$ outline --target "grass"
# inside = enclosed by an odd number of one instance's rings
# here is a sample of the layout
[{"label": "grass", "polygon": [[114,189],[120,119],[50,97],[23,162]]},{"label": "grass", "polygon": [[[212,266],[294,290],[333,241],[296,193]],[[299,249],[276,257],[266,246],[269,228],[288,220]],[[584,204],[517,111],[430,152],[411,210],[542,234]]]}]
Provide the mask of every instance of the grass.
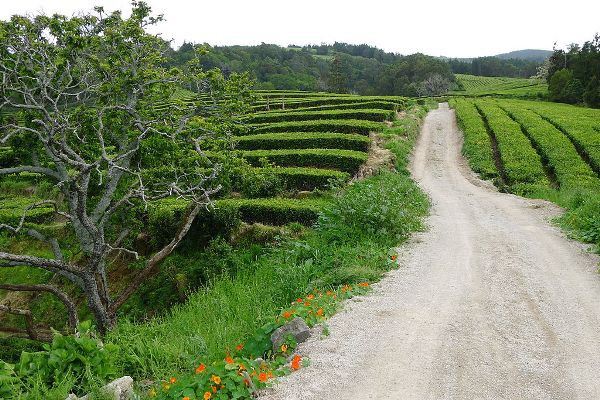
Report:
[{"label": "grass", "polygon": [[222,358],[224,349],[231,348],[264,323],[271,320],[280,309],[296,298],[315,288],[326,288],[345,283],[378,280],[386,270],[390,248],[402,241],[410,232],[421,228],[420,220],[428,211],[428,200],[411,180],[406,170],[407,160],[419,127],[417,121],[423,110],[416,110],[408,123],[399,122],[384,132],[388,146],[397,156],[397,173],[386,172],[354,184],[340,194],[325,211],[314,229],[308,229],[301,238],[284,239],[265,250],[245,247],[221,251],[222,258],[210,253],[193,253],[179,260],[181,270],[209,268],[220,273],[209,274],[203,287],[191,294],[185,304],[176,306],[165,315],[146,323],[123,321],[109,337],[109,341],[122,347],[122,370],[138,378],[163,378],[189,367],[199,359],[209,361]]}]

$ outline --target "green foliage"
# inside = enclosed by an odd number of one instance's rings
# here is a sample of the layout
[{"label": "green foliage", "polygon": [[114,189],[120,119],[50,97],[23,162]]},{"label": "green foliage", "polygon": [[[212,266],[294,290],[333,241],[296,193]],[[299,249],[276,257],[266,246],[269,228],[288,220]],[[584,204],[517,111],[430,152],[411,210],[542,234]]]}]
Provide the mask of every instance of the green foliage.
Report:
[{"label": "green foliage", "polygon": [[494,179],[498,177],[498,172],[494,163],[491,140],[483,120],[472,102],[460,99],[453,99],[450,103],[455,109],[458,123],[464,134],[463,153],[467,158],[472,169],[479,174],[484,179]]},{"label": "green foliage", "polygon": [[244,197],[250,198],[273,197],[277,196],[283,192],[284,188],[284,183],[280,176],[275,173],[275,168],[267,167],[269,168],[248,168],[243,175],[238,189]]},{"label": "green foliage", "polygon": [[264,124],[251,126],[250,134],[285,132],[300,132],[304,131],[317,132],[326,132],[351,133],[367,135],[371,132],[380,131],[385,125],[376,122],[357,120],[316,120],[314,121],[303,121],[283,122],[268,124]]},{"label": "green foliage", "polygon": [[[332,240],[346,240],[350,238],[360,239],[365,236],[378,235],[388,236],[399,241],[405,238],[411,232],[418,230],[422,227],[420,217],[426,214],[428,207],[428,201],[414,185],[403,176],[392,173],[385,172],[366,181],[360,181],[348,187],[342,195],[336,197],[333,203],[324,209],[319,220],[319,228],[331,236]],[[407,203],[409,197],[412,201]]]},{"label": "green foliage", "polygon": [[542,165],[542,161],[521,129],[520,125],[514,121],[501,109],[493,103],[488,101],[479,100],[475,103],[497,140],[499,155],[507,180],[506,184],[513,186],[512,190],[522,194],[540,187],[547,187],[549,183]]},{"label": "green foliage", "polygon": [[41,390],[45,390],[60,387],[66,379],[75,393],[82,395],[92,390],[100,384],[116,377],[118,371],[116,367],[116,361],[119,348],[113,344],[104,344],[94,336],[90,322],[84,322],[78,328],[78,334],[74,336],[64,336],[55,331],[52,343],[44,346],[44,350],[31,353],[23,351],[14,368],[4,365],[4,369],[0,371],[0,380],[9,380],[15,385],[20,385],[23,392],[29,392],[38,388],[47,388]]},{"label": "green foliage", "polygon": [[286,189],[291,190],[304,190],[323,189],[341,183],[345,183],[350,177],[349,173],[340,171],[314,168],[304,168],[296,167],[292,168],[279,167],[272,169],[272,172],[283,180]]},{"label": "green foliage", "polygon": [[257,114],[249,118],[249,122],[254,124],[293,121],[326,120],[351,119],[369,121],[383,121],[393,119],[394,112],[389,110],[369,109],[344,110],[334,109],[332,110],[300,111],[274,112]]},{"label": "green foliage", "polygon": [[327,148],[336,149],[342,149],[360,151],[367,151],[370,143],[370,139],[363,135],[350,134],[344,133],[312,132],[284,132],[280,133],[272,133],[241,136],[236,138],[236,148],[242,150],[298,149],[317,148],[323,149]]},{"label": "green foliage", "polygon": [[555,48],[553,53],[549,60],[549,67],[548,80],[550,84],[550,92],[552,100],[560,102],[575,104],[584,101],[591,107],[600,107],[600,91],[598,81],[600,78],[600,35],[596,34],[592,40],[586,42],[582,45],[572,44],[565,50]]},{"label": "green foliage", "polygon": [[450,93],[454,95],[477,96],[511,97],[518,98],[530,98],[535,99],[547,97],[548,87],[546,82],[540,79],[532,78],[513,78],[502,76],[476,76],[472,75],[456,74],[456,78],[460,88]]},{"label": "green foliage", "polygon": [[567,69],[562,69],[553,74],[549,82],[549,91],[550,99],[553,101],[575,104],[581,101],[583,95],[584,89],[581,81],[573,77],[573,72]]},{"label": "green foliage", "polygon": [[321,207],[324,203],[324,200],[307,199],[266,198],[262,199],[228,199],[219,201],[218,205],[221,206],[236,208],[239,212],[242,219],[246,222],[252,223],[255,222],[266,223],[272,225],[284,225],[291,222],[297,222],[310,226],[316,221]]},{"label": "green foliage", "polygon": [[313,167],[329,169],[337,169],[345,172],[354,173],[366,161],[368,157],[366,153],[349,150],[325,149],[292,149],[288,150],[255,150],[242,152],[242,156],[253,165],[260,165],[260,160],[265,159],[278,166],[286,166]]}]

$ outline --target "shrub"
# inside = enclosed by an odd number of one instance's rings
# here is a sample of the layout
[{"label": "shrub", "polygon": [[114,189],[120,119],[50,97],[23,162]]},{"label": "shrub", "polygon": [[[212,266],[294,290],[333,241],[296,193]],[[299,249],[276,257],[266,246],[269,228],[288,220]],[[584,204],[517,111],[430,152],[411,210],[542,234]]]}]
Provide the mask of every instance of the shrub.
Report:
[{"label": "shrub", "polygon": [[64,336],[55,331],[52,343],[44,346],[44,350],[32,353],[23,352],[19,360],[15,365],[14,370],[15,374],[24,385],[37,385],[42,384],[48,388],[54,387],[68,376],[73,379],[73,389],[75,393],[82,395],[92,390],[100,383],[115,378],[117,374],[116,360],[119,349],[115,344],[104,344],[94,336],[90,322],[84,322],[79,325],[77,335]]},{"label": "shrub", "polygon": [[279,132],[297,132],[301,131],[322,132],[353,133],[367,135],[371,132],[381,131],[384,127],[384,124],[370,121],[354,120],[350,119],[348,120],[326,120],[304,121],[281,122],[269,124],[251,125],[247,134],[272,133]]},{"label": "shrub", "polygon": [[318,188],[323,189],[339,182],[345,182],[350,178],[350,174],[341,171],[320,169],[316,168],[304,168],[300,167],[292,168],[278,167],[271,170],[283,180],[286,189],[291,190],[312,190]]},{"label": "shrub", "polygon": [[239,212],[242,220],[249,223],[259,222],[274,225],[284,225],[291,222],[298,222],[307,225],[312,225],[317,220],[319,211],[324,202],[322,201],[302,199],[269,198],[271,199],[227,199],[219,201],[219,205],[223,205],[236,208]]},{"label": "shrub", "polygon": [[301,149],[299,150],[262,150],[246,151],[242,153],[243,157],[247,159],[252,165],[259,165],[259,160],[263,158],[279,166],[289,166],[312,167],[336,169],[347,172],[353,173],[366,161],[368,157],[366,153],[347,150],[317,149]]},{"label": "shrub", "polygon": [[244,172],[241,178],[239,189],[243,196],[249,198],[274,197],[280,194],[284,189],[284,183],[280,176],[276,174],[274,168],[247,168]]},{"label": "shrub", "polygon": [[367,151],[370,141],[369,137],[362,135],[326,132],[321,133],[313,132],[287,132],[283,133],[272,133],[242,136],[236,138],[237,148],[241,150],[297,149],[314,148],[324,148],[343,149],[361,151]]},{"label": "shrub", "polygon": [[327,120],[347,119],[351,119],[373,121],[385,121],[393,118],[394,112],[389,110],[367,109],[359,109],[357,110],[326,110],[304,111],[294,111],[266,113],[257,114],[249,118],[249,122],[256,124],[261,123],[269,123],[289,121]]},{"label": "shrub", "polygon": [[343,241],[353,237],[356,241],[365,236],[380,235],[394,238],[398,241],[404,238],[411,232],[421,228],[421,217],[425,215],[428,209],[428,203],[427,199],[408,177],[389,172],[385,172],[368,180],[358,182],[350,186],[328,206],[324,208],[318,222],[319,229],[327,234],[332,240]]}]

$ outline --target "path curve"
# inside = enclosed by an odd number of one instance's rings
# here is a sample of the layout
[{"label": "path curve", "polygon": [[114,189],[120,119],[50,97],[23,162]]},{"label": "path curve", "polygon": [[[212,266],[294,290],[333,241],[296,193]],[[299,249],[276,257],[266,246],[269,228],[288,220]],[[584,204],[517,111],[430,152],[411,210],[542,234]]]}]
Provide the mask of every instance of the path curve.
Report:
[{"label": "path curve", "polygon": [[433,205],[428,231],[415,236],[408,245],[401,247],[400,269],[392,272],[375,287],[374,294],[348,302],[344,310],[329,321],[330,336],[301,345],[299,351],[311,359],[312,365],[285,378],[263,400],[357,399],[600,399],[600,279],[597,273],[598,257],[586,252],[584,246],[569,240],[546,220],[559,210],[549,203],[498,193],[471,173],[460,154],[461,140],[453,111],[444,103],[426,117],[412,163],[412,175],[432,199]]}]

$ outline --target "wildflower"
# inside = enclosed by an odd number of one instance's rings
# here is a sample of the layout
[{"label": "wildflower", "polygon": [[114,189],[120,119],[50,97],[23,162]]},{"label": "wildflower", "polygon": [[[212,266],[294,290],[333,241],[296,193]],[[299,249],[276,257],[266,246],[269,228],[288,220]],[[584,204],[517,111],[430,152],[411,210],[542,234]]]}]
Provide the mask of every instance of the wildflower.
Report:
[{"label": "wildflower", "polygon": [[369,287],[369,283],[367,282],[361,282],[363,283],[359,283],[358,286],[363,287]]},{"label": "wildflower", "polygon": [[173,384],[176,383],[177,379],[173,377],[171,377],[169,381],[172,385]]},{"label": "wildflower", "polygon": [[397,257],[397,255],[395,254],[390,257],[392,261],[396,261]]},{"label": "wildflower", "polygon": [[313,294],[309,294],[307,297],[308,300],[313,300],[315,296]]},{"label": "wildflower", "polygon": [[268,379],[267,373],[263,372],[260,373],[258,378],[260,382],[265,383]]},{"label": "wildflower", "polygon": [[303,302],[303,299],[301,298],[299,298],[295,301],[300,304],[301,303]]},{"label": "wildflower", "polygon": [[233,364],[234,362],[234,361],[232,357],[228,355],[225,359],[225,362],[228,364]]},{"label": "wildflower", "polygon": [[217,385],[221,383],[221,379],[220,377],[216,375],[212,375],[211,377],[211,381],[213,381],[216,385],[217,383]]},{"label": "wildflower", "polygon": [[312,304],[308,301],[307,301],[303,304],[307,307],[308,307]]},{"label": "wildflower", "polygon": [[190,400],[190,397],[186,396],[181,399],[183,400]]},{"label": "wildflower", "polygon": [[166,392],[167,391],[169,390],[171,386],[170,385],[165,383],[164,385],[163,383],[163,388]]},{"label": "wildflower", "polygon": [[239,366],[239,371],[243,371],[247,369],[246,368],[244,364],[240,363]]},{"label": "wildflower", "polygon": [[215,393],[217,392],[217,387],[215,386],[211,386],[212,392]]},{"label": "wildflower", "polygon": [[283,318],[285,319],[289,319],[292,315],[293,314],[289,311],[285,311],[283,314]]},{"label": "wildflower", "polygon": [[332,296],[333,294],[334,293],[330,290],[329,289],[326,293],[327,296]]},{"label": "wildflower", "polygon": [[323,316],[324,312],[325,311],[321,308],[318,309],[316,314],[320,317]]},{"label": "wildflower", "polygon": [[203,399],[205,400],[209,400],[212,396],[212,394],[210,392],[206,391],[203,396]]},{"label": "wildflower", "polygon": [[244,344],[240,344],[236,346],[236,350],[239,351],[240,351],[244,348]]},{"label": "wildflower", "polygon": [[272,379],[274,376],[272,371],[268,371],[267,373],[267,377],[268,379]]},{"label": "wildflower", "polygon": [[286,353],[288,349],[288,345],[286,344],[282,344],[281,347],[281,352]]},{"label": "wildflower", "polygon": [[206,368],[207,367],[203,364],[200,364],[196,369],[195,371],[197,375],[198,374],[199,374],[203,372]]},{"label": "wildflower", "polygon": [[292,360],[291,365],[292,370],[296,371],[296,370],[300,369],[301,365],[301,358],[299,355],[295,355]]}]

